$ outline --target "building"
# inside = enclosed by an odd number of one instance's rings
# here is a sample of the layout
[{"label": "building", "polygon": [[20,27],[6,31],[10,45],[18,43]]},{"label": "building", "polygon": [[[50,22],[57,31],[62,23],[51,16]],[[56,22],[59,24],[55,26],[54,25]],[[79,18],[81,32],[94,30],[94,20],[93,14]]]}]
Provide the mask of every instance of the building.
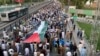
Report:
[{"label": "building", "polygon": [[96,7],[97,9],[97,0],[95,0],[92,2],[89,1],[91,0],[88,0],[85,5],[85,7],[88,7],[86,8],[90,7],[95,9]]}]

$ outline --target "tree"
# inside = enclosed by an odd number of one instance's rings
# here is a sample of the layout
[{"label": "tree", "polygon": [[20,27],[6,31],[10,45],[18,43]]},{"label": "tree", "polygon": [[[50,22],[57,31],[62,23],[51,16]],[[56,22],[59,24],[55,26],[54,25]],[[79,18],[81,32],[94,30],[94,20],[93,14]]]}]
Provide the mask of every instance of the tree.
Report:
[{"label": "tree", "polygon": [[[15,4],[18,3],[14,1],[16,0],[0,0],[0,5],[9,4]],[[43,1],[45,0],[24,0],[24,3],[34,2],[38,2]]]},{"label": "tree", "polygon": [[90,2],[93,2],[95,0],[90,0]]},{"label": "tree", "polygon": [[0,0],[0,5],[4,4],[3,3],[3,0]]},{"label": "tree", "polygon": [[[70,0],[70,3],[69,4],[72,5],[76,5],[76,8],[80,8],[79,9],[83,8],[85,4],[88,0]],[[58,0],[64,5],[68,5],[68,1],[69,0]],[[90,0],[93,1],[95,0]]]},{"label": "tree", "polygon": [[12,0],[6,0],[7,5],[8,4],[12,4]]},{"label": "tree", "polygon": [[59,0],[62,4],[63,5],[67,5],[68,3],[67,4],[68,0]]}]

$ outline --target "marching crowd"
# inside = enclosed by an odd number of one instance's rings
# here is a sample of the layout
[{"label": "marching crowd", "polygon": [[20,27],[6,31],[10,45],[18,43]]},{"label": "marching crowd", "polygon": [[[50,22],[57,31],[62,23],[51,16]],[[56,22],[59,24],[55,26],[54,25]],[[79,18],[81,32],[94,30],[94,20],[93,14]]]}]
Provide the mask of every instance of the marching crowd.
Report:
[{"label": "marching crowd", "polygon": [[[72,19],[69,20],[67,15],[63,13],[60,5],[58,4],[60,3],[53,3],[41,9],[36,13],[31,15],[30,19],[27,20],[23,23],[17,26],[13,27],[13,33],[10,37],[6,32],[7,31],[3,31],[3,37],[4,38],[0,39],[0,56],[49,56],[53,55],[53,53],[58,55],[59,56],[75,56],[79,55],[77,53],[77,49],[79,49],[80,55],[81,56],[87,56],[85,55],[86,49],[85,51],[86,47],[84,47],[84,42],[82,38],[80,37],[82,37],[80,32],[77,33],[77,34],[81,39],[79,44],[77,47],[76,45],[73,41],[73,32],[75,29],[74,20]],[[27,39],[34,31],[35,30],[37,29],[41,22],[42,21],[47,21],[48,23],[48,28],[46,32],[44,37],[44,41],[42,41],[39,43],[34,42],[32,43],[23,43],[23,40]],[[69,22],[72,22],[73,26],[72,30],[67,31],[67,29],[66,29]]]}]

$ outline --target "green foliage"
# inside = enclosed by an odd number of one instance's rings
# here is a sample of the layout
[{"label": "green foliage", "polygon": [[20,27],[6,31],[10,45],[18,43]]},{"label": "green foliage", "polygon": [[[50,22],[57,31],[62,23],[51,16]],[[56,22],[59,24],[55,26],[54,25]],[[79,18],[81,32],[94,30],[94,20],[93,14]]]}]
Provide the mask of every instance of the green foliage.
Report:
[{"label": "green foliage", "polygon": [[93,2],[95,0],[90,0],[90,2]]},{"label": "green foliage", "polygon": [[[69,4],[72,5],[76,5],[76,8],[81,9],[83,8],[85,4],[88,0],[69,0]],[[68,5],[68,0],[58,0],[64,5]],[[90,0],[91,2],[95,0]]]},{"label": "green foliage", "polygon": [[68,0],[59,0],[62,4],[63,5],[68,5],[68,2],[67,4]]},{"label": "green foliage", "polygon": [[[19,3],[15,2],[15,0],[0,0],[0,5],[9,4],[17,4]],[[24,0],[24,3],[35,2],[40,2],[45,0]]]},{"label": "green foliage", "polygon": [[100,34],[99,36],[97,46],[97,50],[100,50],[100,40],[99,42],[100,38]]},{"label": "green foliage", "polygon": [[80,9],[83,8],[84,5],[83,2],[77,2],[76,4],[76,8]]},{"label": "green foliage", "polygon": [[92,31],[92,25],[90,24],[79,22],[77,22],[78,24],[81,28],[81,29],[85,30],[85,33],[87,37],[87,39],[90,39],[91,29]]},{"label": "green foliage", "polygon": [[1,6],[4,2],[4,0],[0,0],[0,4]]},{"label": "green foliage", "polygon": [[8,4],[11,4],[12,2],[12,0],[6,0],[7,5]]}]

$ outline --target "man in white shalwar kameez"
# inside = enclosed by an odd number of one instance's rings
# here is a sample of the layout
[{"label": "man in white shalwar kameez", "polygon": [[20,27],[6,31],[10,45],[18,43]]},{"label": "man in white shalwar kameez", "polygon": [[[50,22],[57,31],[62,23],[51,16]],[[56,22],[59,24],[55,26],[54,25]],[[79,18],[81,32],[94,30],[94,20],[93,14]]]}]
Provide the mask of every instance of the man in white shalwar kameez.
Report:
[{"label": "man in white shalwar kameez", "polygon": [[17,53],[19,53],[19,47],[20,49],[19,44],[20,43],[15,43],[15,45],[17,49]]},{"label": "man in white shalwar kameez", "polygon": [[65,34],[63,30],[62,33],[62,38],[65,38]]}]

